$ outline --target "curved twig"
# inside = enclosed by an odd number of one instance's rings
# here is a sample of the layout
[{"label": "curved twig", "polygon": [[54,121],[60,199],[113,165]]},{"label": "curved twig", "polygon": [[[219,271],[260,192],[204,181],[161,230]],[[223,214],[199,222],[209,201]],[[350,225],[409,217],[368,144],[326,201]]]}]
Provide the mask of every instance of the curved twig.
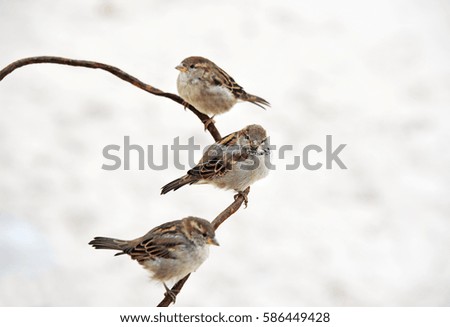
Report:
[{"label": "curved twig", "polygon": [[[250,185],[242,193],[238,193],[233,203],[231,204],[224,210],[213,220],[211,224],[212,224],[215,230],[226,220],[237,211],[246,200],[250,190]],[[179,281],[172,287],[171,291],[175,296],[178,295],[188,278],[189,278],[190,274],[189,274]],[[170,295],[166,294],[161,302],[156,307],[168,307],[172,302],[172,298]]]},{"label": "curved twig", "polygon": [[24,58],[13,62],[0,71],[0,81],[4,79],[8,74],[21,67],[32,64],[49,63],[98,69],[104,70],[141,89],[152,94],[168,98],[184,106],[190,110],[200,119],[215,141],[220,141],[221,135],[210,118],[206,115],[198,111],[191,105],[187,103],[180,97],[174,94],[165,92],[145,83],[116,67],[98,62],[65,58],[61,57],[47,56],[38,56],[34,57]]},{"label": "curved twig", "polygon": [[[180,280],[172,287],[171,292],[176,296],[178,295],[185,283],[190,276],[191,275],[189,272],[189,274],[184,277],[184,278]],[[163,300],[156,306],[159,307],[167,307],[172,303],[173,299],[170,295],[166,294],[165,293]]]}]

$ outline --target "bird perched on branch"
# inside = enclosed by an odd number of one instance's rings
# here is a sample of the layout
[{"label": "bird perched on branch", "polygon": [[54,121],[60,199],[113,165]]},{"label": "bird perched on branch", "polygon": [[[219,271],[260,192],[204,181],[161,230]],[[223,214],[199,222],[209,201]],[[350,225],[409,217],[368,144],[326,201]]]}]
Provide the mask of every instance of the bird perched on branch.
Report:
[{"label": "bird perched on branch", "polygon": [[210,60],[199,56],[193,56],[185,59],[176,67],[180,72],[177,81],[177,87],[179,95],[188,103],[192,105],[199,111],[207,115],[212,115],[211,122],[215,115],[221,114],[228,111],[239,101],[246,101],[254,104],[264,109],[264,106],[270,106],[269,102],[262,98],[248,93],[244,91],[243,87],[236,83],[232,77]]},{"label": "bird perched on branch", "polygon": [[188,217],[180,220],[171,221],[156,227],[143,236],[129,241],[103,237],[95,237],[89,244],[98,249],[109,249],[121,251],[114,255],[126,254],[143,266],[146,270],[150,271],[152,279],[162,282],[168,294],[174,303],[177,295],[170,291],[166,284],[169,281],[178,281],[197,269],[206,259],[209,253],[209,245],[220,245],[215,238],[215,232],[211,223],[204,219],[193,217]]},{"label": "bird perched on branch", "polygon": [[175,180],[162,187],[161,195],[176,189],[188,184],[211,184],[217,187],[227,189],[233,189],[241,194],[245,189],[256,181],[266,176],[270,170],[268,166],[270,155],[270,150],[265,129],[259,125],[249,125],[241,130],[230,134],[208,147],[199,163],[182,177]]}]

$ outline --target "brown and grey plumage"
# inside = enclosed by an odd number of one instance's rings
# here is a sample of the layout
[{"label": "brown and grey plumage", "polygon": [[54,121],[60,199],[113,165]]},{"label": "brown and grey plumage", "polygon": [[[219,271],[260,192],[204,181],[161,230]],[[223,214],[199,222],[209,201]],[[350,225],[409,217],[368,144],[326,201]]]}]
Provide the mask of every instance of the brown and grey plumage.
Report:
[{"label": "brown and grey plumage", "polygon": [[187,172],[187,174],[169,183],[162,188],[161,194],[164,194],[172,190],[176,190],[185,185],[198,183],[201,184],[211,184],[220,188],[229,189],[233,189],[239,192],[243,191],[250,185],[268,174],[268,169],[267,165],[270,154],[266,131],[259,125],[250,125],[241,130],[230,134],[208,148],[199,162],[196,166]]},{"label": "brown and grey plumage", "polygon": [[208,258],[209,249],[208,245],[219,245],[215,238],[215,232],[213,226],[205,219],[193,217],[188,217],[182,219],[169,222],[154,228],[143,236],[132,240],[123,240],[105,237],[95,237],[89,244],[98,249],[108,249],[120,251],[114,255],[128,254],[134,260],[135,260],[151,273],[151,277],[156,280],[161,281],[168,292],[175,299],[174,295],[170,293],[165,283],[168,281],[177,281],[194,271]]},{"label": "brown and grey plumage", "polygon": [[264,109],[264,106],[270,106],[269,102],[262,98],[248,93],[229,75],[221,68],[211,61],[203,57],[197,56],[193,56],[185,59],[176,67],[180,72],[177,82],[178,93],[184,100],[192,105],[201,112],[208,115],[217,115],[228,111],[239,101],[246,101],[254,104]]}]

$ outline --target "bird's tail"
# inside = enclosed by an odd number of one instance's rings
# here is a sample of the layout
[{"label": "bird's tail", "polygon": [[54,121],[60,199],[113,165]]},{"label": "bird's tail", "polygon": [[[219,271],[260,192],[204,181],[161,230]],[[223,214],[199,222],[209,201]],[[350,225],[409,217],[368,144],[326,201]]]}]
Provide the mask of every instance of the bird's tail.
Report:
[{"label": "bird's tail", "polygon": [[241,100],[250,102],[264,109],[266,109],[264,106],[270,107],[270,103],[264,99],[260,97],[251,94],[245,93],[243,94],[242,94],[240,98]]},{"label": "bird's tail", "polygon": [[162,187],[161,192],[161,194],[165,194],[169,192],[170,191],[174,190],[174,191],[188,184],[193,184],[197,182],[199,180],[197,180],[190,175],[186,175],[173,181],[169,183]]},{"label": "bird's tail", "polygon": [[106,249],[117,250],[122,251],[115,254],[116,255],[126,254],[128,249],[130,248],[129,243],[128,241],[104,237],[95,237],[91,242],[90,240],[89,245],[91,245],[96,249]]}]

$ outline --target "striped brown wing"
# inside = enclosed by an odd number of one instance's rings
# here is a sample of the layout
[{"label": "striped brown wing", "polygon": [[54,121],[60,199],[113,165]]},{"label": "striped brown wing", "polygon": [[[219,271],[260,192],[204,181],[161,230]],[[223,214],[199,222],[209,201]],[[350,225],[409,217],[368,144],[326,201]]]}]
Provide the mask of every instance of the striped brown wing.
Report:
[{"label": "striped brown wing", "polygon": [[225,87],[230,90],[235,97],[243,101],[247,101],[252,103],[264,109],[265,109],[264,105],[270,107],[270,103],[266,100],[262,98],[248,93],[230,76],[221,68],[214,64],[215,68],[212,74],[212,78],[215,84],[216,85],[220,85]]},{"label": "striped brown wing", "polygon": [[180,227],[179,224],[174,224],[178,221],[167,223],[154,229],[138,240],[136,245],[127,252],[133,259],[141,263],[147,260],[153,260],[158,258],[173,259],[177,259],[173,252],[180,246],[186,243],[186,240],[181,237]]},{"label": "striped brown wing", "polygon": [[214,81],[215,85],[222,86],[230,90],[236,98],[240,98],[246,93],[242,87],[230,76],[222,69],[216,65],[215,66],[211,76],[213,81]]},{"label": "striped brown wing", "polygon": [[238,136],[235,132],[226,136],[220,141],[210,146],[206,151],[199,163],[195,167],[188,171],[188,175],[192,176],[198,179],[208,179],[223,176],[227,171],[231,170],[233,166],[236,162],[244,160],[247,158],[246,154],[247,152],[237,146],[237,138]]}]

